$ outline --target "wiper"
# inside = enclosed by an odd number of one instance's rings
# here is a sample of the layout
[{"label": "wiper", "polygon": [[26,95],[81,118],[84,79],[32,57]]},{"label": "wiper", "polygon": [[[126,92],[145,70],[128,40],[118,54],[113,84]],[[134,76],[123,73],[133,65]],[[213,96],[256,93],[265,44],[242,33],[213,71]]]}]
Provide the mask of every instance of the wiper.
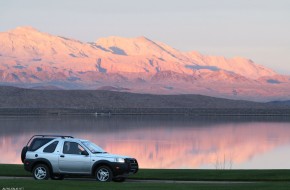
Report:
[{"label": "wiper", "polygon": [[108,153],[106,152],[102,152],[96,151],[98,152],[92,152],[95,154],[99,154]]}]

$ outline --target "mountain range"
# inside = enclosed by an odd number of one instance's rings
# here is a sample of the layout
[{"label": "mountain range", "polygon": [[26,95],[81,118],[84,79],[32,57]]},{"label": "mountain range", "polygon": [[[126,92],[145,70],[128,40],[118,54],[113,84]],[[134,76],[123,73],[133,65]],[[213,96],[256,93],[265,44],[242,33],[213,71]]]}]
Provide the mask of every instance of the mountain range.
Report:
[{"label": "mountain range", "polygon": [[86,43],[65,37],[57,36],[41,32],[31,27],[19,27],[12,30],[0,33],[0,85],[7,85],[27,88],[46,89],[61,89],[104,90],[151,94],[198,94],[224,98],[257,101],[290,100],[290,76],[281,75],[270,69],[255,63],[251,60],[239,57],[227,58],[220,56],[211,56],[203,55],[195,51],[189,52],[182,52],[163,43],[151,40],[145,37],[125,38],[113,36],[99,39],[95,42]]}]

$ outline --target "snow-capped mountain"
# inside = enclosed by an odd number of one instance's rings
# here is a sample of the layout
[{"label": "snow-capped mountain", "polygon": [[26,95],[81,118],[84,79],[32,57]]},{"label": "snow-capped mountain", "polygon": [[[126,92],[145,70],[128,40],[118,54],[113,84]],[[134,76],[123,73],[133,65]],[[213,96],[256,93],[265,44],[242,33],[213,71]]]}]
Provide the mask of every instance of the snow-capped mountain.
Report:
[{"label": "snow-capped mountain", "polygon": [[40,32],[32,27],[19,27],[13,30],[0,33],[0,84],[5,85],[21,86],[30,88],[50,86],[65,89],[107,89],[142,93],[165,94],[199,94],[236,99],[242,99],[262,101],[271,100],[281,100],[290,99],[290,76],[280,75],[272,70],[255,63],[251,60],[239,57],[228,59],[224,57],[210,56],[203,55],[197,52],[181,52],[163,43],[153,41],[144,37],[131,38],[113,37],[103,38],[91,43],[86,43],[75,40]]}]

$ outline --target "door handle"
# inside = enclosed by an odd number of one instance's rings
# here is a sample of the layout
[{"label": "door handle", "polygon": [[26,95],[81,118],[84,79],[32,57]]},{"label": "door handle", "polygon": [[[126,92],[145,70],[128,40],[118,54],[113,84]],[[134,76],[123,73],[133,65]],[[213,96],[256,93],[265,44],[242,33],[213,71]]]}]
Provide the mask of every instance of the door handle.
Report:
[{"label": "door handle", "polygon": [[60,155],[60,157],[66,157],[64,155]]}]

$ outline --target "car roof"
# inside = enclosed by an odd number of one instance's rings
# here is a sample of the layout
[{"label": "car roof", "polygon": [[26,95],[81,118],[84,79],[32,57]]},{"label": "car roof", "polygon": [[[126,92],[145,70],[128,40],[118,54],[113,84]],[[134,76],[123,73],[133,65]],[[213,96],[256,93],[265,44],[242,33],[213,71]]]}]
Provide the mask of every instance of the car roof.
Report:
[{"label": "car roof", "polygon": [[74,139],[75,138],[71,136],[59,135],[33,135],[29,140],[27,143],[27,147],[32,141],[32,140],[37,139],[48,139],[46,138],[51,139],[58,139],[63,138],[61,139],[68,138]]},{"label": "car roof", "polygon": [[89,141],[85,139],[73,138],[65,138],[57,137],[59,138],[55,138],[59,140],[60,139],[64,141],[78,142]]}]

